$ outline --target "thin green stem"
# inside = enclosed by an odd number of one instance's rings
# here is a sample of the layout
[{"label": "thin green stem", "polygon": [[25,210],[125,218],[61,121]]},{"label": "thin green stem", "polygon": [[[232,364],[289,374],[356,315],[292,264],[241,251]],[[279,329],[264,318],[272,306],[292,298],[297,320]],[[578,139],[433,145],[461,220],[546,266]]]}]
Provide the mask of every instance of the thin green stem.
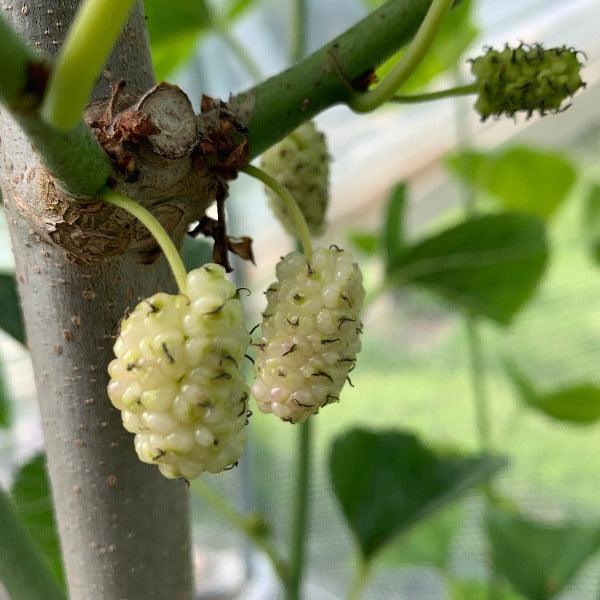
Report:
[{"label": "thin green stem", "polygon": [[419,29],[398,63],[379,85],[370,91],[363,93],[354,93],[349,100],[349,105],[355,112],[370,112],[391,98],[401,86],[415,70],[427,53],[453,4],[453,0],[433,0],[429,9]]},{"label": "thin green stem", "polygon": [[298,239],[302,246],[304,254],[309,262],[311,261],[313,252],[310,233],[305,219],[295,200],[289,191],[275,179],[263,170],[252,165],[247,165],[240,170],[252,177],[256,178],[269,187],[278,195],[285,204],[288,213],[293,221],[297,239]]},{"label": "thin green stem", "polygon": [[187,272],[180,254],[172,240],[162,225],[147,209],[137,202],[109,188],[105,188],[100,196],[102,200],[112,205],[119,207],[135,217],[148,229],[161,248],[169,264],[181,293],[186,293]]},{"label": "thin green stem", "polygon": [[228,503],[226,499],[209,486],[201,477],[192,483],[191,488],[203,501],[207,505],[225,521],[231,526],[252,541],[269,558],[278,577],[285,583],[288,578],[288,566],[282,559],[266,533],[265,527],[260,518],[255,515],[242,515]]},{"label": "thin green stem", "polygon": [[348,595],[347,600],[360,600],[361,597],[369,577],[370,571],[370,565],[361,556],[357,565],[356,564],[354,575]]},{"label": "thin green stem", "polygon": [[489,451],[492,445],[489,406],[485,381],[485,369],[482,342],[480,333],[476,317],[470,313],[466,313],[465,318],[471,374],[471,381],[474,404],[476,424],[480,447],[484,451]]},{"label": "thin green stem", "polygon": [[295,474],[295,496],[292,517],[292,527],[290,544],[290,573],[286,585],[286,600],[298,600],[301,596],[302,577],[306,558],[306,545],[310,506],[309,482],[312,463],[312,419],[309,418],[298,426],[297,451]]},{"label": "thin green stem", "polygon": [[97,77],[105,63],[111,50],[123,27],[135,0],[85,0],[78,11],[51,75],[41,110],[42,119],[51,126],[61,130],[68,131],[78,123],[88,102]]},{"label": "thin green stem", "polygon": [[425,102],[454,97],[469,95],[477,93],[477,88],[476,84],[469,84],[438,91],[420,94],[408,95],[395,95],[390,98],[388,102],[403,104],[408,104]]},{"label": "thin green stem", "polygon": [[307,29],[307,23],[308,13],[306,0],[291,0],[292,25],[290,34],[290,60],[292,64],[296,63],[302,59],[306,53]]},{"label": "thin green stem", "polygon": [[0,580],[11,598],[22,600],[66,600],[66,593],[62,590],[20,519],[11,498],[0,488],[0,566]]}]

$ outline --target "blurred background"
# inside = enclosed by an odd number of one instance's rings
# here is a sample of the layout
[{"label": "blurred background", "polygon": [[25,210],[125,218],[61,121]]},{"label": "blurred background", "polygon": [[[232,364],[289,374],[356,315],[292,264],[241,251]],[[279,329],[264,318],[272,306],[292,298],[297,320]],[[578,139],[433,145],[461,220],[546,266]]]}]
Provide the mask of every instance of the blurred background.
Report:
[{"label": "blurred background", "polygon": [[[531,387],[542,397],[563,393],[575,402],[600,402],[600,266],[597,252],[600,172],[600,3],[595,0],[471,0],[429,63],[409,83],[410,91],[444,88],[470,80],[467,58],[478,55],[484,45],[538,41],[550,46],[565,44],[586,51],[585,90],[576,95],[570,110],[556,116],[479,121],[469,97],[409,106],[391,105],[361,117],[340,106],[317,118],[318,126],[327,134],[332,160],[330,225],[323,240],[352,249],[363,265],[368,293],[380,283],[384,264],[375,246],[392,190],[402,194],[406,240],[415,241],[461,221],[468,205],[485,211],[508,207],[541,217],[547,228],[549,259],[530,300],[502,326],[497,319],[476,318],[420,285],[406,285],[375,297],[364,316],[363,350],[351,386],[345,388],[340,402],[315,418],[316,458],[311,482],[312,502],[306,598],[313,600],[343,599],[351,574],[353,541],[338,508],[327,475],[328,445],[336,435],[354,425],[410,428],[428,443],[474,451],[486,444],[510,458],[510,465],[495,481],[496,490],[534,517],[557,523],[580,522],[600,527],[600,414],[575,422],[536,408]],[[179,84],[197,104],[202,93],[221,98],[251,86],[255,77],[274,74],[288,65],[290,10],[286,0],[243,1],[235,18],[202,25],[191,23],[185,37],[153,40],[158,73]],[[482,526],[483,499],[474,493],[439,516],[431,527],[416,530],[412,538],[393,544],[380,557],[364,598],[422,600],[485,598],[478,584],[489,576],[488,544]],[[295,432],[292,426],[255,411],[249,430],[249,450],[238,470],[205,480],[242,510],[258,510],[274,523],[276,540],[282,543],[289,535]],[[199,496],[192,495],[200,597],[276,599],[276,585],[267,561],[217,517]],[[20,469],[44,448],[28,351],[8,336],[0,332],[1,367],[8,426],[0,431],[0,484],[10,487]],[[261,187],[243,176],[232,184],[228,205],[231,234],[253,236],[258,267],[236,263],[238,280],[254,291],[248,302],[248,322],[258,323],[266,288],[279,258],[292,244],[270,213]],[[308,47],[313,51],[360,19],[378,3],[359,0],[313,0],[309,2]],[[590,551],[564,589],[538,598],[590,600],[600,596],[600,554]],[[478,427],[475,397],[483,393],[489,401],[491,433],[487,441]],[[13,264],[4,222],[0,227],[0,270],[10,272]],[[223,15],[231,2],[213,1],[215,13]],[[473,582],[451,593],[448,580]],[[24,509],[34,515],[48,507],[33,503]],[[552,197],[553,210],[548,209],[546,193]],[[475,162],[486,169],[467,168]]]}]

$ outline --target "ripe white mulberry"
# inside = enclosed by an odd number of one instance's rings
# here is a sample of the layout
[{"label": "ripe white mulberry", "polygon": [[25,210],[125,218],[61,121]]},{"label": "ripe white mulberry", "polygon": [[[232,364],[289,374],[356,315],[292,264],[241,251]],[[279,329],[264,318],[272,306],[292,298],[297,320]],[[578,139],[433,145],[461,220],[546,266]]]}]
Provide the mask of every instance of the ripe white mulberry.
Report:
[{"label": "ripe white mulberry", "polygon": [[110,363],[108,393],[113,405],[121,411],[124,427],[135,435],[135,448],[141,461],[157,465],[164,477],[192,479],[205,471],[216,473],[236,464],[244,446],[249,392],[240,367],[251,338],[243,325],[242,306],[234,286],[226,277],[223,267],[211,263],[190,272],[187,277],[187,291],[185,295],[156,294],[142,301],[122,323],[114,348],[116,359]]},{"label": "ripe white mulberry", "polygon": [[333,246],[329,249],[317,248],[309,265],[305,256],[297,252],[291,252],[277,264],[277,281],[266,290],[268,302],[263,318],[261,336],[253,345],[257,347],[253,392],[261,412],[271,412],[285,421],[299,424],[322,407],[338,400],[340,392],[354,366],[361,346],[359,336],[362,330],[360,313],[365,293],[362,284],[362,275],[351,254]]},{"label": "ripe white mulberry", "polygon": [[517,111],[526,111],[529,117],[537,109],[542,116],[548,111],[560,111],[564,100],[571,96],[580,88],[584,86],[580,73],[582,66],[578,57],[581,53],[572,48],[560,47],[545,49],[540,44],[528,45],[522,44],[514,48],[507,46],[501,51],[490,48],[483,55],[471,60],[471,70],[476,79],[478,95],[475,107],[484,120],[492,115],[497,116],[504,114],[512,117]]},{"label": "ripe white mulberry", "polygon": [[[310,233],[314,236],[321,235],[325,228],[325,215],[329,200],[329,166],[330,160],[325,135],[316,128],[313,122],[307,122],[262,155],[261,167],[281,184],[288,189],[296,201],[307,223]],[[290,235],[296,236],[294,224],[281,198],[267,186],[266,191],[271,209]]]}]

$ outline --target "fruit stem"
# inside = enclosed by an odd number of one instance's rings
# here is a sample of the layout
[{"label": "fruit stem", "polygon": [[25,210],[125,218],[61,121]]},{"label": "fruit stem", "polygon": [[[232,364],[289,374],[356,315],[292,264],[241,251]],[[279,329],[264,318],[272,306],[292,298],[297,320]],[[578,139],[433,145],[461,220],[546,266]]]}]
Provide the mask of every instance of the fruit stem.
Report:
[{"label": "fruit stem", "polygon": [[390,99],[415,70],[428,52],[444,20],[453,4],[453,0],[433,0],[428,11],[417,32],[399,61],[388,75],[372,90],[365,92],[354,92],[347,103],[355,112],[363,113],[372,111]]},{"label": "fruit stem", "polygon": [[88,102],[97,77],[105,63],[113,46],[123,27],[130,12],[134,0],[85,0],[78,11],[51,74],[41,109],[42,119],[50,126],[66,131],[72,129],[78,122]]},{"label": "fruit stem", "polygon": [[278,195],[285,204],[288,212],[294,224],[296,236],[301,244],[305,255],[309,263],[312,259],[313,250],[310,233],[305,219],[294,198],[290,192],[274,178],[261,169],[252,165],[247,165],[240,170],[252,177],[256,178],[269,187]]},{"label": "fruit stem", "polygon": [[311,445],[312,441],[312,419],[309,418],[298,426],[297,449],[297,460],[295,472],[295,502],[293,508],[293,515],[290,552],[290,573],[286,585],[286,600],[299,600],[301,591],[302,577],[306,556],[306,535],[308,526],[309,510],[309,482],[312,463]]},{"label": "fruit stem", "polygon": [[404,104],[408,104],[432,101],[445,98],[468,95],[478,93],[477,84],[471,84],[453,87],[448,89],[427,93],[410,95],[395,95],[390,98],[389,102]]},{"label": "fruit stem", "polygon": [[207,505],[235,529],[241,532],[268,556],[278,577],[284,583],[288,578],[288,566],[279,555],[277,550],[270,541],[268,533],[262,528],[256,526],[256,519],[254,515],[243,515],[230,505],[224,497],[209,486],[201,476],[193,482],[191,487],[195,494]]},{"label": "fruit stem", "polygon": [[187,278],[187,272],[179,252],[171,238],[160,222],[144,207],[134,200],[106,187],[102,192],[100,196],[102,200],[109,204],[116,206],[124,210],[139,220],[150,232],[162,250],[168,262],[178,286],[179,290],[182,294],[186,294]]}]

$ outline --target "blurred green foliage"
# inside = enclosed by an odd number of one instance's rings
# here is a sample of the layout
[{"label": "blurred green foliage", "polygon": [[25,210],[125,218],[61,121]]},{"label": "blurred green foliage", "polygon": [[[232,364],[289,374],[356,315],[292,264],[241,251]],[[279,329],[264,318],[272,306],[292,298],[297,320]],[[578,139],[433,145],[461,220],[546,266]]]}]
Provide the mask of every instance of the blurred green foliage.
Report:
[{"label": "blurred green foliage", "polygon": [[400,253],[388,270],[388,280],[399,285],[415,284],[425,287],[440,296],[479,315],[487,317],[501,324],[508,324],[533,294],[544,272],[548,259],[548,244],[544,224],[534,217],[509,213],[479,215],[417,242]]},{"label": "blurred green foliage", "polygon": [[487,527],[492,548],[495,566],[511,583],[515,588],[530,600],[548,600],[555,597],[562,591],[584,564],[600,547],[600,527],[597,523],[591,524],[562,522],[558,523],[553,522],[543,523],[526,518],[514,512],[496,507],[487,514]]},{"label": "blurred green foliage", "polygon": [[13,274],[5,273],[0,273],[0,328],[22,344],[25,344],[25,334],[15,278]]},{"label": "blurred green foliage", "polygon": [[50,565],[52,571],[60,583],[64,585],[64,576],[57,527],[54,515],[52,499],[46,469],[46,459],[44,454],[37,454],[21,467],[17,473],[11,489],[11,494],[16,506],[18,513],[36,545]]},{"label": "blurred green foliage", "polygon": [[403,566],[433,566],[445,572],[450,568],[451,548],[452,543],[461,525],[464,508],[460,502],[456,502],[440,510],[423,521],[416,524],[409,530],[383,548],[377,559],[377,565],[386,568],[397,568]]},{"label": "blurred green foliage", "polygon": [[593,383],[580,382],[570,386],[541,392],[537,387],[513,361],[507,361],[506,370],[509,377],[515,386],[523,403],[557,420],[581,424],[592,424],[600,421],[600,386]]},{"label": "blurred green foliage", "polygon": [[11,409],[9,401],[8,392],[4,379],[3,366],[0,359],[0,429],[7,428],[11,425]]},{"label": "blurred green foliage", "polygon": [[367,561],[394,538],[461,496],[474,487],[485,482],[506,464],[503,459],[487,455],[469,456],[445,452],[436,452],[422,443],[415,435],[398,430],[390,431],[371,431],[363,429],[353,429],[336,438],[332,444],[329,465],[333,488],[348,524],[356,536],[363,559]]},{"label": "blurred green foliage", "polygon": [[219,3],[219,7],[213,6],[209,0],[144,0],[144,6],[151,45],[152,59],[157,80],[160,81],[166,78],[189,61],[200,37],[219,25],[228,26],[248,9],[257,4],[257,0],[229,0]]},{"label": "blurred green foliage", "polygon": [[485,192],[494,198],[503,208],[537,216],[546,220],[553,216],[556,211],[568,196],[577,178],[576,166],[562,153],[522,146],[511,146],[498,152],[464,151],[451,155],[448,159],[449,168],[466,183],[478,191]]}]

